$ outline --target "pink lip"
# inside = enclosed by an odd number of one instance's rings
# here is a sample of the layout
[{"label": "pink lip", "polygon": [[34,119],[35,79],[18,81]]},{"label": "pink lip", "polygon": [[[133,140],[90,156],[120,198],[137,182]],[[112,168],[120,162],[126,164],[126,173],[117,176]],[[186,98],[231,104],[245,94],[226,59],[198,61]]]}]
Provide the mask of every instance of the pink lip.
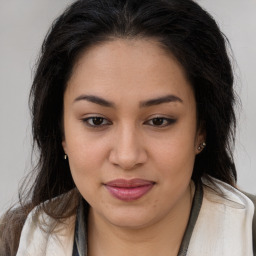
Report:
[{"label": "pink lip", "polygon": [[155,183],[151,181],[139,179],[126,180],[124,179],[118,179],[109,182],[105,184],[106,188],[107,188],[111,195],[118,199],[125,201],[131,201],[136,200],[140,198],[146,194],[154,185]]}]

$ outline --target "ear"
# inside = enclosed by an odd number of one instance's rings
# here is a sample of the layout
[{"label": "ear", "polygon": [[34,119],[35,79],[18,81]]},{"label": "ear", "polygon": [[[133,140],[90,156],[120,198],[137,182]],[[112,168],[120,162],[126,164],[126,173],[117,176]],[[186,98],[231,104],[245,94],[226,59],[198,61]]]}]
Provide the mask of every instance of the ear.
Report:
[{"label": "ear", "polygon": [[205,125],[203,124],[201,124],[198,128],[195,140],[195,153],[198,154],[202,151],[205,146],[204,143],[206,143],[206,132]]},{"label": "ear", "polygon": [[67,148],[65,136],[64,129],[64,117],[62,117],[62,119],[60,123],[59,124],[60,129],[61,133],[62,141],[62,147],[65,154],[67,154]]},{"label": "ear", "polygon": [[64,137],[63,136],[62,142],[62,146],[65,153],[66,155],[67,153],[67,147],[66,142]]}]

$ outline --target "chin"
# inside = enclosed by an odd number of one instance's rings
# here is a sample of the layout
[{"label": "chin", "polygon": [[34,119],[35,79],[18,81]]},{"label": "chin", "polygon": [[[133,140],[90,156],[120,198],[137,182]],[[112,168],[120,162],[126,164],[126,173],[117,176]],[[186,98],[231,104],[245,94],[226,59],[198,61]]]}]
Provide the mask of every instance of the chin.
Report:
[{"label": "chin", "polygon": [[105,217],[108,221],[108,222],[117,227],[127,229],[139,229],[144,228],[153,224],[155,219],[157,219],[157,218],[154,213],[154,216],[150,215],[148,211],[138,210],[138,209],[134,211],[125,209],[125,210],[112,213]]}]

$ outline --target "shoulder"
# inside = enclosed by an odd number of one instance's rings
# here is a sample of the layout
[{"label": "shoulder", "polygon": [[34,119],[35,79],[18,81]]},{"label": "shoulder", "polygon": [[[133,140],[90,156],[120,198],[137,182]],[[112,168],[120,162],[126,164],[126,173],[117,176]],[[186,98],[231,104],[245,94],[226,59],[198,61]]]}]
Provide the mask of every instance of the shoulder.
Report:
[{"label": "shoulder", "polygon": [[29,205],[23,206],[25,207],[17,206],[15,205],[10,208],[1,216],[0,221],[0,255],[9,255],[11,256],[16,255],[17,250],[19,243],[21,231],[24,224],[27,216],[26,211],[31,209]]},{"label": "shoulder", "polygon": [[226,183],[214,178],[211,178],[212,183],[205,179],[201,180],[203,181],[204,192],[205,198],[209,201],[213,203],[218,203],[225,206],[226,207],[234,209],[238,209],[242,210],[243,209],[245,211],[252,217],[254,213],[254,205],[252,201],[246,194],[235,188]]},{"label": "shoulder", "polygon": [[68,256],[72,255],[73,241],[75,222],[75,216],[70,217],[61,222],[58,222],[43,211],[39,205],[31,211],[26,220],[21,233],[20,241],[17,256],[28,256],[32,255],[43,256],[50,256],[59,255]]},{"label": "shoulder", "polygon": [[248,194],[250,193],[242,192],[253,202],[254,206],[254,210],[253,225],[252,224],[253,228],[253,243],[254,253],[256,256],[256,195]]},{"label": "shoulder", "polygon": [[[213,220],[217,215],[221,219],[220,223],[222,223],[222,229],[228,226],[228,230],[233,230],[232,232],[240,235],[240,241],[247,237],[247,243],[249,239],[253,245],[254,254],[256,251],[256,217],[255,213],[256,205],[256,196],[241,191],[219,180],[212,178],[212,182],[208,182],[207,180],[203,180],[204,192],[204,202],[207,209],[208,217],[212,216]],[[230,234],[230,238],[235,235]],[[209,212],[212,210],[211,214]],[[248,247],[250,246],[248,243]]]},{"label": "shoulder", "polygon": [[[219,180],[212,178],[210,181],[206,179],[202,179],[203,187],[203,199],[202,204],[197,221],[195,225],[189,248],[190,250],[190,255],[231,255],[235,256],[246,255],[253,255],[253,250],[252,246],[253,242],[252,233],[252,222],[254,211],[254,206],[251,200],[245,195],[235,188]],[[198,241],[205,241],[202,243],[198,244]],[[213,247],[215,251],[211,251]]]},{"label": "shoulder", "polygon": [[256,195],[253,195],[249,193],[242,191],[240,191],[244,194],[253,202],[254,206],[256,206]]}]

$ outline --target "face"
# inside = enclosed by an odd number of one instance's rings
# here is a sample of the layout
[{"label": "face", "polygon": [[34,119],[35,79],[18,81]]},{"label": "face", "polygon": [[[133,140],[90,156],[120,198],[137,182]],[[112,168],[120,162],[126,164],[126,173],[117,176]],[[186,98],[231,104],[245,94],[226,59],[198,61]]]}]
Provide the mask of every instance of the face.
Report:
[{"label": "face", "polygon": [[63,147],[68,157],[71,171],[75,184],[82,195],[90,205],[92,214],[97,218],[116,226],[135,228],[153,224],[172,215],[175,211],[185,200],[189,192],[189,186],[198,145],[203,141],[203,136],[197,131],[196,114],[196,105],[193,91],[185,76],[182,68],[171,55],[165,52],[156,42],[148,40],[125,40],[117,39],[91,48],[84,53],[75,66],[64,95],[64,130]]}]

